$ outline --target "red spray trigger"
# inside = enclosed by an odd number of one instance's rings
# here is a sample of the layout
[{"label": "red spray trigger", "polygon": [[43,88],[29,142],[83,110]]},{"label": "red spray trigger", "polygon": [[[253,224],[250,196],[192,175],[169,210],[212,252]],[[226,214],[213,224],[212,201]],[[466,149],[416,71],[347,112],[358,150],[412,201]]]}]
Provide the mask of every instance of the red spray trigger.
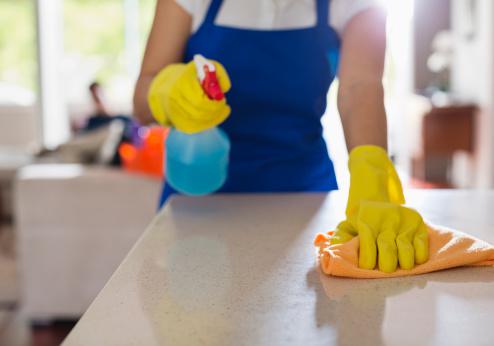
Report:
[{"label": "red spray trigger", "polygon": [[205,58],[201,55],[198,54],[194,56],[194,61],[196,69],[197,76],[201,86],[203,90],[210,99],[219,101],[224,99],[224,94],[222,91],[217,77],[216,70],[214,63]]},{"label": "red spray trigger", "polygon": [[224,98],[224,94],[222,91],[218,81],[216,71],[210,71],[208,64],[203,66],[204,70],[205,76],[202,82],[203,89],[210,99],[219,101]]}]

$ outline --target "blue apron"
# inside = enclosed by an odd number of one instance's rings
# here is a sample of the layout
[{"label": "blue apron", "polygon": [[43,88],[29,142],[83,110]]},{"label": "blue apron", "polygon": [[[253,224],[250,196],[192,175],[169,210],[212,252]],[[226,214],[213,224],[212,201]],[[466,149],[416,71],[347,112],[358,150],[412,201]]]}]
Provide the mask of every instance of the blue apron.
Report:
[{"label": "blue apron", "polygon": [[[270,31],[232,28],[215,25],[215,19],[222,4],[222,0],[212,0],[203,24],[190,38],[186,47],[184,61],[188,62],[198,53],[222,63],[231,77],[232,87],[226,98],[233,112],[221,126],[231,139],[231,148],[228,178],[219,192],[278,192],[327,191],[338,189],[333,165],[329,157],[324,139],[321,118],[326,108],[327,93],[336,73],[340,43],[338,35],[328,24],[329,0],[317,0],[317,25],[309,28],[276,30]],[[160,207],[175,190],[165,183],[160,203]]]}]

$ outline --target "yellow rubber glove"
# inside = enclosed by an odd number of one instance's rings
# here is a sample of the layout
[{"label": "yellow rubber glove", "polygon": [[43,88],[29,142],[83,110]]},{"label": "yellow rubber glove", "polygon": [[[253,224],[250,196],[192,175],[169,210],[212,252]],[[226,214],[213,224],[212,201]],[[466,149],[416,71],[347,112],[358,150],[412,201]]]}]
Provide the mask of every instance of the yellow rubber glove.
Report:
[{"label": "yellow rubber glove", "polygon": [[[428,235],[420,215],[411,209],[402,206],[405,202],[402,186],[393,164],[389,159],[385,150],[376,146],[360,146],[352,150],[349,158],[350,188],[346,212],[347,219],[339,224],[331,241],[332,244],[344,243],[359,234],[360,238],[359,267],[367,269],[374,269],[376,262],[379,262],[379,269],[383,271],[395,271],[397,262],[391,254],[393,250],[385,251],[383,249],[393,249],[389,244],[396,242],[398,234],[412,235],[412,251],[404,245],[400,248],[409,250],[399,251],[400,265],[403,269],[413,268],[414,264],[424,263],[428,258]],[[402,236],[399,239],[402,245],[406,236]],[[380,241],[384,252],[378,251]],[[415,229],[410,225],[416,225]],[[384,234],[377,238],[385,230]],[[415,242],[418,246],[415,250]],[[398,248],[395,244],[394,249]]]},{"label": "yellow rubber glove", "polygon": [[359,209],[358,224],[357,228],[359,237],[359,268],[374,269],[378,258],[378,269],[384,272],[394,272],[399,264],[401,269],[412,269],[415,264],[421,264],[426,262],[428,258],[428,235],[426,225],[418,212],[410,208],[391,203],[362,201]]},{"label": "yellow rubber glove", "polygon": [[[209,99],[199,82],[194,61],[184,64],[173,64],[169,65],[159,72],[152,82],[148,94],[148,102],[152,113],[157,122],[165,126],[172,126],[181,131],[189,134],[199,132],[216,126],[223,122],[229,115],[231,110],[227,103],[225,98],[219,101]],[[231,83],[225,68],[219,63],[215,61],[210,61],[215,64],[218,81],[223,92],[225,93],[229,91],[231,87]]]},{"label": "yellow rubber glove", "polygon": [[399,204],[404,204],[405,200],[402,187],[401,182],[392,162],[390,160],[386,151],[381,147],[369,145],[355,147],[351,152],[349,156],[348,166],[350,174],[350,187],[346,212],[347,219],[351,219],[357,216],[359,205],[362,200],[389,202]]}]

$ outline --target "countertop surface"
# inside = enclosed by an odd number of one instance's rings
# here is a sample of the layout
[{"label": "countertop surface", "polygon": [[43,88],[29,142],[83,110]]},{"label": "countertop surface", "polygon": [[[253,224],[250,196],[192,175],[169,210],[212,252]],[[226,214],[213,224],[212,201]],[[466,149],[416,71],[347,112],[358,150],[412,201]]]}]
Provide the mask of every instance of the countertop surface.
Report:
[{"label": "countertop surface", "polygon": [[[173,198],[155,218],[65,341],[66,345],[393,345],[494,345],[494,268],[461,268],[412,277],[389,279],[365,280],[327,277],[319,272],[312,243],[315,233],[332,229],[343,217],[346,198],[342,193],[320,194],[220,195],[196,198],[178,196]],[[408,204],[418,209],[427,221],[465,231],[494,244],[494,191],[407,191]]]}]

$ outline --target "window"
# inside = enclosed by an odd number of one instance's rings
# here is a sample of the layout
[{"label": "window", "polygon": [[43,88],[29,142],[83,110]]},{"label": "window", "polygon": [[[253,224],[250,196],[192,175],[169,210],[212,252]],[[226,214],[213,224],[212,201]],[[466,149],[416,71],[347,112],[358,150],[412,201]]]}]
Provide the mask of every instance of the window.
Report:
[{"label": "window", "polygon": [[36,80],[36,49],[34,1],[30,0],[0,0],[0,104],[7,104],[30,105],[35,102]]},{"label": "window", "polygon": [[153,15],[155,0],[64,0],[64,58],[63,73],[66,77],[65,84],[66,100],[69,105],[81,104],[87,102],[87,85],[96,80],[101,82],[105,89],[109,100],[116,107],[116,111],[129,112],[131,103],[133,88],[140,64],[144,46],[151,23]]}]

